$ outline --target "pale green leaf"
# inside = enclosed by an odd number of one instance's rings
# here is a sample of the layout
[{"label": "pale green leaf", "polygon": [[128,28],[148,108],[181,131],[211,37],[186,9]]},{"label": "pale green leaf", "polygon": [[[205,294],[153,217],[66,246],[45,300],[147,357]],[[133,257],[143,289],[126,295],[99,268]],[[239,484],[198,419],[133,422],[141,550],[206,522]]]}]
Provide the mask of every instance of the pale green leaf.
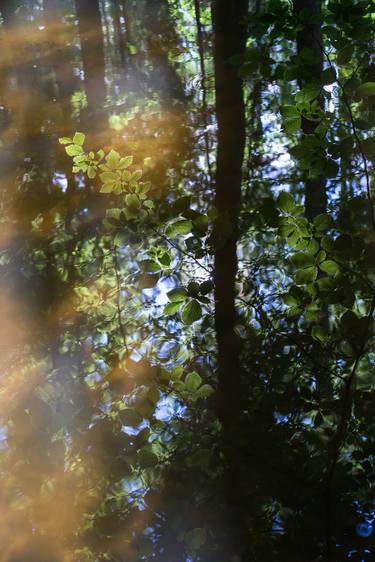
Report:
[{"label": "pale green leaf", "polygon": [[76,145],[82,146],[84,144],[85,138],[85,134],[84,134],[80,132],[76,132],[73,138],[73,143]]},{"label": "pale green leaf", "polygon": [[190,392],[196,391],[201,385],[202,383],[202,379],[200,375],[197,372],[193,371],[186,376],[184,385],[186,389]]}]

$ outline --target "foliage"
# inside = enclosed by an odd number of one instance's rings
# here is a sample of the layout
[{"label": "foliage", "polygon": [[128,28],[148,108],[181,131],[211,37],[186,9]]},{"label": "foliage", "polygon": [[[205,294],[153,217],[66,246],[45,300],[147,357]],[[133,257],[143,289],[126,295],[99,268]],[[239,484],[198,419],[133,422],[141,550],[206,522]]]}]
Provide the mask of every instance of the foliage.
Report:
[{"label": "foliage", "polygon": [[[215,335],[215,253],[236,230],[214,207],[213,153],[221,134],[216,136],[210,3],[202,0],[199,23],[195,1],[103,2],[105,43],[106,76],[96,77],[86,59],[71,1],[58,3],[59,15],[48,13],[53,3],[12,5],[15,20],[4,21],[4,105],[0,109],[1,157],[4,164],[1,230],[4,247],[0,257],[5,328],[1,330],[2,360],[0,463],[3,485],[1,542],[4,562],[44,560],[53,553],[58,561],[233,561],[371,560],[374,555],[374,331],[375,287],[373,179],[375,106],[372,52],[374,17],[371,3],[354,0],[322,2],[319,18],[282,0],[253,3],[246,25],[247,48],[232,59],[243,81],[248,138],[244,162],[242,199],[236,244],[239,264],[235,294],[235,334],[240,343],[240,371],[227,373],[238,392],[229,429],[218,420],[218,357]],[[314,51],[297,47],[298,32],[308,35],[311,23],[321,30],[323,67],[319,81],[313,73]],[[308,220],[304,203],[308,187],[323,178],[326,188],[328,207]],[[92,108],[87,93],[99,82],[107,87],[105,107]],[[19,64],[11,64],[16,41],[22,46]]]}]

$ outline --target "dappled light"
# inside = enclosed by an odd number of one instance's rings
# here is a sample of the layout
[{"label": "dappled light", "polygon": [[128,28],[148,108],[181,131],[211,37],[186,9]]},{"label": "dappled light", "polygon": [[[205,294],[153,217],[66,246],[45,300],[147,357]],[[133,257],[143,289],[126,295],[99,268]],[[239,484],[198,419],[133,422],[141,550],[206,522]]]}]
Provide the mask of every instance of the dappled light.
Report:
[{"label": "dappled light", "polygon": [[375,559],[374,430],[375,216],[373,186],[375,99],[373,3],[360,0],[23,0],[3,0],[0,9],[0,562],[367,562]]}]

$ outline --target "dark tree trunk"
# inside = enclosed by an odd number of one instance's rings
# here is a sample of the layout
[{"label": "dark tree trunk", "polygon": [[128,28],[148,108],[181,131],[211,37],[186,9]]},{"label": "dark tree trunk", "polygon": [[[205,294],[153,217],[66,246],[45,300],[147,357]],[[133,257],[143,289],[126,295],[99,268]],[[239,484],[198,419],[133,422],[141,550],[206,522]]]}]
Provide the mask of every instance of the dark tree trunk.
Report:
[{"label": "dark tree trunk", "polygon": [[241,414],[241,368],[240,359],[241,343],[235,331],[236,319],[235,298],[236,294],[235,285],[238,265],[237,256],[238,225],[241,201],[242,168],[245,144],[245,114],[242,82],[239,76],[238,67],[232,64],[231,57],[242,52],[245,46],[246,31],[243,19],[247,12],[248,0],[238,0],[231,2],[224,0],[216,0],[213,5],[214,43],[216,106],[218,133],[215,205],[219,214],[216,231],[215,266],[215,322],[218,350],[218,415],[223,427],[224,449],[228,466],[224,484],[226,491],[226,527],[229,537],[223,546],[225,553],[223,560],[230,560],[233,555],[243,555],[246,540],[241,491],[241,478],[238,473],[241,453],[236,437],[240,436]]},{"label": "dark tree trunk", "polygon": [[70,136],[72,133],[72,118],[71,97],[74,91],[78,87],[77,83],[77,79],[74,75],[72,61],[68,53],[68,49],[63,40],[65,28],[60,11],[61,4],[56,0],[44,0],[43,4],[44,8],[46,26],[47,40],[51,50],[48,63],[54,74],[58,91],[59,101],[61,105],[62,115],[62,125],[60,131],[61,136]]},{"label": "dark tree trunk", "polygon": [[119,0],[113,0],[113,22],[116,39],[118,48],[119,60],[122,68],[124,66],[126,61],[125,52],[126,49],[124,35],[121,22],[121,6]]},{"label": "dark tree trunk", "polygon": [[176,33],[173,20],[171,16],[169,3],[165,0],[153,0],[153,2],[143,4],[138,12],[144,31],[144,38],[147,54],[152,64],[153,70],[150,74],[150,82],[154,90],[159,92],[161,96],[161,102],[169,111],[171,102],[175,100],[183,102],[185,99],[185,94],[181,79],[175,67],[171,62],[169,56],[170,50],[176,47],[178,43],[178,36]]},{"label": "dark tree trunk", "polygon": [[[217,0],[214,4],[215,56],[216,109],[218,126],[218,142],[215,204],[219,214],[215,260],[215,287],[216,309],[215,318],[218,347],[219,371],[219,415],[223,422],[231,421],[233,405],[228,398],[236,393],[240,345],[239,340],[235,333],[236,316],[235,307],[235,285],[237,270],[237,250],[238,224],[241,200],[242,167],[245,143],[245,115],[242,84],[238,74],[238,67],[230,62],[230,57],[243,51],[245,41],[245,29],[241,22],[247,7],[247,0],[241,0],[229,4],[224,0]],[[221,232],[222,225],[228,227],[229,220],[230,233]]]},{"label": "dark tree trunk", "polygon": [[85,77],[85,85],[88,102],[89,113],[96,113],[102,109],[105,101],[106,88],[105,83],[105,70],[104,47],[102,24],[100,9],[98,0],[76,0],[75,3],[79,26],[83,65]]},{"label": "dark tree trunk", "polygon": [[208,129],[209,125],[209,116],[207,98],[207,80],[205,64],[204,45],[204,39],[201,18],[201,13],[200,0],[194,0],[195,15],[197,31],[197,43],[199,51],[201,81],[202,99],[202,112],[204,131],[204,140],[206,156],[206,161],[208,177],[208,186],[211,187],[213,182],[213,177],[212,168],[210,160],[210,142]]},{"label": "dark tree trunk", "polygon": [[[323,41],[320,23],[312,23],[304,26],[302,30],[297,34],[297,49],[298,55],[304,49],[310,49],[313,53],[314,62],[311,64],[307,64],[302,67],[299,79],[299,86],[301,87],[308,82],[314,82],[320,84],[322,79],[323,63],[323,54],[322,47]],[[305,181],[305,200],[306,216],[310,221],[317,215],[325,212],[327,204],[326,187],[326,178],[322,175],[315,178],[307,178]],[[321,9],[320,0],[293,0],[293,4],[294,12],[297,18],[299,14],[302,10],[307,10],[311,15],[311,19],[320,17]],[[302,118],[302,129],[305,134],[314,134],[318,123]],[[320,96],[319,102],[323,107],[323,100]]]}]

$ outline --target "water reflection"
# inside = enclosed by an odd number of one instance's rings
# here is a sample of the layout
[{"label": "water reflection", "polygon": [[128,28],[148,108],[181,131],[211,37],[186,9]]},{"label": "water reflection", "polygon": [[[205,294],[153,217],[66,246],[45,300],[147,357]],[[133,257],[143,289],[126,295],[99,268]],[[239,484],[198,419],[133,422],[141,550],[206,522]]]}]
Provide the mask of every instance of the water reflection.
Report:
[{"label": "water reflection", "polygon": [[[147,175],[156,193],[178,190],[194,160],[195,97],[187,96],[182,68],[172,62],[171,53],[177,54],[182,49],[168,2],[103,2],[101,13],[98,2],[45,0],[32,5],[2,2],[0,105],[1,244],[0,303],[2,314],[0,333],[1,390],[0,467],[2,485],[0,495],[0,562],[62,562],[94,560],[108,552],[117,559],[132,560],[138,557],[135,537],[153,523],[151,510],[133,499],[141,483],[131,478],[130,459],[145,428],[129,432],[106,415],[112,400],[134,388],[134,382],[148,377],[147,368],[132,364],[127,371],[111,356],[100,360],[100,347],[111,345],[85,329],[72,287],[76,283],[93,285],[102,250],[95,241],[105,209],[94,185],[74,177],[57,138],[84,129],[91,147],[113,147],[134,155],[136,162],[146,162]],[[86,255],[88,265],[78,272],[83,260],[76,248]]]}]

